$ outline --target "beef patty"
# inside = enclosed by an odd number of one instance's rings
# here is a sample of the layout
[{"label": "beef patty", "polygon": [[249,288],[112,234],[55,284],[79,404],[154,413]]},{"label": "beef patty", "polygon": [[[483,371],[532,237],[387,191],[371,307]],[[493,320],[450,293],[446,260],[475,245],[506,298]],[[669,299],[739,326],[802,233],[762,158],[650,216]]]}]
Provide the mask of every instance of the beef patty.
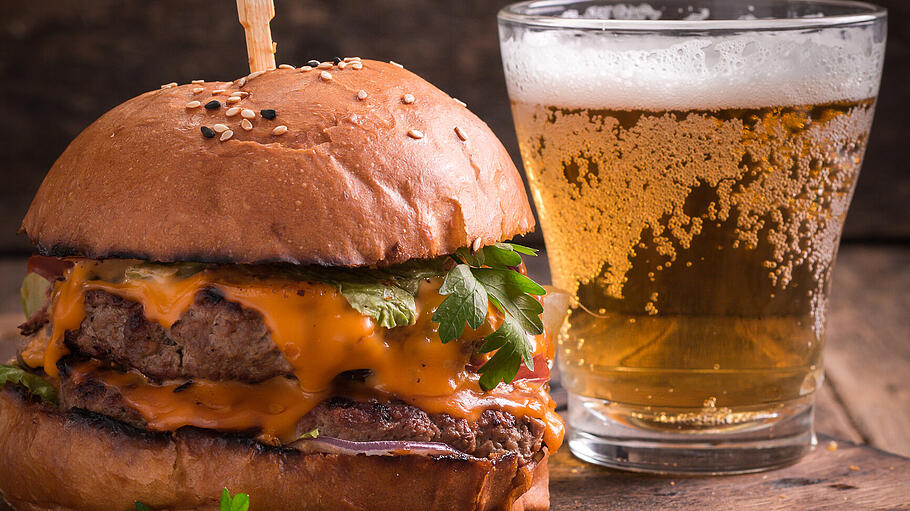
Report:
[{"label": "beef patty", "polygon": [[213,290],[200,290],[191,306],[171,328],[166,329],[157,323],[146,319],[142,305],[99,290],[91,290],[85,293],[85,317],[79,329],[66,332],[65,343],[70,350],[127,368],[134,368],[153,380],[200,378],[215,380],[236,380],[253,383],[260,382],[275,376],[291,373],[293,368],[273,342],[260,314],[225,300]]},{"label": "beef patty", "polygon": [[[384,402],[374,401],[361,402],[339,397],[333,397],[322,402],[300,420],[296,431],[301,434],[318,428],[320,435],[356,441],[400,440],[442,442],[473,456],[486,457],[508,452],[517,452],[523,465],[541,448],[545,425],[538,418],[518,417],[500,410],[485,410],[476,422],[443,414],[429,414],[415,407],[400,401]],[[116,388],[107,386],[90,375],[82,375],[80,383],[76,383],[63,371],[59,396],[63,410],[82,409],[104,415],[138,428],[145,430],[146,424],[140,413],[130,407]]]}]

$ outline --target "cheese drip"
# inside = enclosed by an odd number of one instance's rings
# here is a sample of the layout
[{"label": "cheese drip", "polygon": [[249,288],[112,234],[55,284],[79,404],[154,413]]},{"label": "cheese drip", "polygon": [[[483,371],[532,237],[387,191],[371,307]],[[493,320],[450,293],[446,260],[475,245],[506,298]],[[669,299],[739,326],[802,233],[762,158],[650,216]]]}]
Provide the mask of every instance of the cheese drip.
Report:
[{"label": "cheese drip", "polygon": [[[148,382],[140,375],[106,370],[95,365],[80,364],[73,374],[77,378],[90,372],[107,385],[115,387],[130,406],[140,412],[151,430],[171,431],[187,425],[226,431],[260,430],[259,440],[271,443],[282,443],[295,439],[297,421],[335,391],[333,380],[342,372],[359,369],[372,370],[365,384],[373,395],[402,400],[431,413],[443,413],[475,421],[486,408],[502,409],[515,415],[538,418],[546,424],[545,442],[553,451],[560,445],[564,429],[543,380],[517,381],[485,393],[479,388],[477,373],[464,370],[472,355],[462,342],[441,343],[431,316],[444,297],[438,294],[441,278],[421,283],[417,298],[417,319],[414,325],[389,329],[378,326],[373,319],[354,310],[333,285],[276,278],[256,278],[224,268],[204,270],[188,277],[125,278],[114,283],[92,278],[98,262],[77,260],[64,281],[56,283],[53,293],[52,333],[44,354],[44,372],[57,378],[57,361],[69,352],[64,343],[65,331],[78,329],[85,316],[84,297],[87,290],[100,290],[142,304],[146,318],[170,329],[192,304],[198,291],[215,288],[229,300],[261,314],[273,341],[293,367],[296,380],[280,377],[254,385],[237,382],[198,382],[181,392],[172,392],[178,385],[159,385]],[[464,338],[479,340],[496,329],[502,320],[492,307],[484,324],[476,330],[466,329]],[[543,335],[535,337],[535,352],[542,360],[550,350],[548,339]]]}]

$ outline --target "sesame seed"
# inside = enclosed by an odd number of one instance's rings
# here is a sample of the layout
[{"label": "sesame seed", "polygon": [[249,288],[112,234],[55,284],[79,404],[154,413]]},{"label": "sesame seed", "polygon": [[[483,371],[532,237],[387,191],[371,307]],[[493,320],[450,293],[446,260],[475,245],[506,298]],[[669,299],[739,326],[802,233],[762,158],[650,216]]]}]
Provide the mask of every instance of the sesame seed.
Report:
[{"label": "sesame seed", "polygon": [[318,67],[320,63],[318,60],[310,60],[307,62],[307,66],[309,66],[313,68]]},{"label": "sesame seed", "polygon": [[280,69],[294,69],[296,68],[292,65],[286,64],[282,64],[277,67]]},{"label": "sesame seed", "polygon": [[463,141],[466,141],[467,139],[466,135],[461,128],[456,126],[454,130],[459,139]]},{"label": "sesame seed", "polygon": [[208,138],[212,138],[215,136],[215,132],[210,128],[206,126],[201,126],[200,129],[204,137]]},{"label": "sesame seed", "polygon": [[221,94],[225,92],[225,89],[216,89],[212,91],[212,95],[216,95]]},{"label": "sesame seed", "polygon": [[248,80],[252,80],[256,78],[264,73],[264,71],[257,71],[248,75],[247,78]]},{"label": "sesame seed", "polygon": [[254,111],[250,109],[243,109],[240,114],[243,118],[250,119],[254,119],[256,115]]},{"label": "sesame seed", "polygon": [[275,127],[272,131],[272,135],[278,136],[282,135],[288,131],[288,130],[287,126],[281,125]]},{"label": "sesame seed", "polygon": [[191,84],[201,84],[205,83],[204,80],[193,80],[192,79]]},{"label": "sesame seed", "polygon": [[328,69],[333,67],[333,64],[330,62],[323,62],[315,66],[319,69]]},{"label": "sesame seed", "polygon": [[260,115],[264,118],[270,120],[275,119],[277,115],[277,112],[273,109],[263,109],[261,110],[260,111]]},{"label": "sesame seed", "polygon": [[337,67],[340,69],[344,69],[346,66],[347,68],[347,63],[342,61],[337,64]]},{"label": "sesame seed", "polygon": [[205,89],[202,87],[196,87],[192,89],[193,94],[197,94],[203,91]]},{"label": "sesame seed", "polygon": [[363,68],[363,64],[361,62],[357,61],[358,62],[354,62],[351,67],[356,70],[359,70]]},{"label": "sesame seed", "polygon": [[235,133],[231,130],[227,130],[222,133],[219,139],[222,142],[229,140],[233,135]]},{"label": "sesame seed", "polygon": [[401,64],[390,60],[389,63],[393,65],[403,69],[405,67]]},{"label": "sesame seed", "polygon": [[336,65],[343,61],[343,59],[339,57],[335,56],[332,61]]},{"label": "sesame seed", "polygon": [[344,60],[346,62],[350,62],[357,61],[361,60],[360,57],[345,57]]},{"label": "sesame seed", "polygon": [[249,95],[249,92],[243,91],[235,91],[231,93],[230,96],[234,96],[245,97]]},{"label": "sesame seed", "polygon": [[407,133],[408,136],[415,139],[420,139],[424,138],[424,134],[420,131],[415,129],[410,129]]},{"label": "sesame seed", "polygon": [[242,77],[235,82],[238,87],[242,87],[246,84],[247,80],[247,78],[246,77]]},{"label": "sesame seed", "polygon": [[479,251],[482,245],[482,239],[480,238],[476,238],[473,242],[471,246],[472,252],[476,252],[475,253]]},{"label": "sesame seed", "polygon": [[407,104],[411,104],[415,102],[415,97],[411,94],[403,94],[402,99],[403,103]]},{"label": "sesame seed", "polygon": [[467,107],[467,104],[464,102],[456,98],[452,98],[455,102],[463,107]]},{"label": "sesame seed", "polygon": [[171,82],[160,86],[161,89],[167,89],[175,87],[177,87],[178,84],[175,82]]},{"label": "sesame seed", "polygon": [[226,99],[226,103],[231,104],[236,103],[242,100],[243,99],[239,96],[231,96],[227,98]]},{"label": "sesame seed", "polygon": [[249,119],[243,119],[240,124],[240,125],[244,130],[249,131],[253,129],[253,126]]},{"label": "sesame seed", "polygon": [[221,107],[222,106],[220,102],[216,100],[212,100],[205,104],[205,108],[211,110],[217,109]]},{"label": "sesame seed", "polygon": [[184,106],[188,109],[193,109],[198,107],[202,104],[198,101],[190,101]]},{"label": "sesame seed", "polygon": [[238,107],[231,107],[225,113],[227,117],[231,117],[237,115],[242,110]]},{"label": "sesame seed", "polygon": [[224,125],[225,124],[218,123],[213,126],[213,130],[217,133],[222,133],[228,130],[228,126]]},{"label": "sesame seed", "polygon": [[851,465],[847,467],[851,471],[860,471],[861,469],[859,466],[855,465]]},{"label": "sesame seed", "polygon": [[320,78],[325,81],[328,81],[332,79],[332,75],[330,73],[326,71],[322,71],[320,74]]},{"label": "sesame seed", "polygon": [[307,66],[302,66],[300,69],[301,72],[305,72],[310,71],[313,69],[313,66],[305,65]]},{"label": "sesame seed", "polygon": [[367,91],[360,89],[357,94],[358,99],[363,100],[365,100],[368,96]]}]

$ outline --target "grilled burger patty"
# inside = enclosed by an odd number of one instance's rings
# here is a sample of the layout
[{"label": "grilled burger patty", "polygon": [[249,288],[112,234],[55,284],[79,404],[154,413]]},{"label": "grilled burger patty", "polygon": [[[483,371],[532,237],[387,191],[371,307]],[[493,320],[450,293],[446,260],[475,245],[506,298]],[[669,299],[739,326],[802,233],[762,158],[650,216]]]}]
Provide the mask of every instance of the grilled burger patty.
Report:
[{"label": "grilled burger patty", "polygon": [[[487,409],[475,423],[445,414],[428,414],[418,408],[399,401],[384,403],[374,400],[359,402],[341,397],[332,397],[322,402],[301,419],[297,426],[298,433],[318,429],[320,435],[356,441],[400,440],[442,442],[473,456],[485,457],[511,451],[517,453],[524,464],[541,448],[545,426],[542,421],[528,417],[516,417],[506,411]],[[67,365],[77,359],[70,357],[62,361],[60,400],[63,410],[82,409],[104,415],[144,430],[146,425],[141,415],[127,404],[117,389],[106,385],[90,375],[83,375],[77,384],[68,374]]]},{"label": "grilled burger patty", "polygon": [[213,290],[205,290],[198,293],[194,302],[178,321],[168,330],[144,317],[142,305],[99,290],[90,290],[85,295],[85,317],[79,330],[66,332],[66,344],[71,350],[128,368],[133,368],[154,380],[189,378],[201,378],[213,380],[235,380],[254,383],[292,372],[293,368],[274,344],[260,314],[225,300]]},{"label": "grilled burger patty", "polygon": [[[65,341],[73,355],[60,361],[61,375],[60,400],[63,410],[81,409],[104,415],[143,430],[146,425],[142,415],[126,403],[119,391],[88,375],[81,378],[77,385],[69,375],[69,366],[90,357],[123,369],[134,369],[153,380],[205,379],[222,381],[229,380],[257,383],[275,376],[290,375],[293,369],[272,340],[260,314],[224,299],[213,290],[201,290],[190,307],[169,330],[145,318],[142,305],[100,290],[91,290],[85,293],[85,317],[79,329],[66,332]],[[381,403],[377,401],[359,402],[340,397],[333,397],[319,404],[299,421],[298,431],[304,432],[318,428],[320,435],[356,441],[401,440],[442,442],[471,455],[484,457],[509,451],[516,452],[524,463],[540,450],[545,427],[542,421],[529,417],[518,417],[500,410],[487,410],[474,422],[444,414],[430,414],[403,402]],[[24,325],[23,332],[33,333],[46,326],[48,319],[43,310]]]}]

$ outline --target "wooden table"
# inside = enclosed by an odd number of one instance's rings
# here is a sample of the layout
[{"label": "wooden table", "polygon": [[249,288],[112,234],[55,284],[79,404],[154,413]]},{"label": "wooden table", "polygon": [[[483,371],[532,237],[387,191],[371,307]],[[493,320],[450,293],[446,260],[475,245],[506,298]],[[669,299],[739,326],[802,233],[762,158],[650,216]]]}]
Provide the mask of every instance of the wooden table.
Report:
[{"label": "wooden table", "polygon": [[[760,474],[720,477],[660,477],[620,472],[590,465],[575,459],[565,447],[553,457],[551,472],[552,509],[556,510],[745,509],[775,510],[780,509],[853,509],[910,510],[910,404],[910,248],[846,246],[842,248],[833,280],[825,358],[826,382],[817,395],[816,427],[820,435],[818,448],[794,466]],[[16,325],[22,320],[16,294],[24,266],[24,260],[0,260],[0,357],[7,357],[13,349]],[[550,281],[545,256],[529,260],[529,272],[540,281]],[[553,393],[560,399],[564,398],[561,389]]]}]

